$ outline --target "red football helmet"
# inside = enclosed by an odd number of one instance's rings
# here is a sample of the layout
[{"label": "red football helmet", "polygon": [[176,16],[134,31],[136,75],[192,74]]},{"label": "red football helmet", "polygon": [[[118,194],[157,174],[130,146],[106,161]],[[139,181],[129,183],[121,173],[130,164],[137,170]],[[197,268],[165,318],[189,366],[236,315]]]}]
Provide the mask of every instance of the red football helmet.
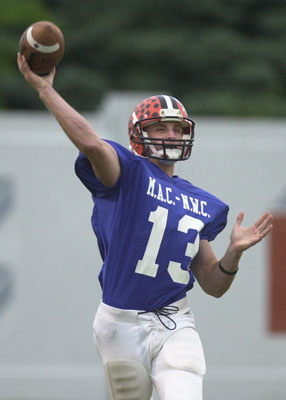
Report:
[{"label": "red football helmet", "polygon": [[[185,160],[189,158],[191,153],[191,149],[194,141],[194,131],[195,123],[190,119],[184,107],[180,101],[173,97],[166,95],[157,95],[145,99],[134,109],[129,119],[128,132],[132,151],[137,154],[142,156],[171,161]],[[147,127],[154,123],[161,122],[168,122],[173,121],[180,122],[183,128],[183,134],[182,139],[154,139],[148,137]],[[155,148],[154,143],[160,147],[159,151]],[[172,145],[172,141],[176,142]]]}]

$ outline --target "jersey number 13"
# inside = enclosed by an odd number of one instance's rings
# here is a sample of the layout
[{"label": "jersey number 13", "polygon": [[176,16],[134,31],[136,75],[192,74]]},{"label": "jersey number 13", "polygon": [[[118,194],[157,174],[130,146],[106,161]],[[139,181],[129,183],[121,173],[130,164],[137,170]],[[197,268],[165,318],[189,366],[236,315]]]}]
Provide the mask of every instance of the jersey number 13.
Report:
[{"label": "jersey number 13", "polygon": [[[135,272],[152,277],[156,277],[159,266],[156,261],[164,235],[167,223],[169,209],[159,206],[155,211],[151,211],[148,220],[153,223],[153,224],[143,257],[143,259],[138,260]],[[204,226],[204,223],[198,219],[185,214],[178,222],[177,230],[182,233],[186,233],[191,229],[197,231],[194,243],[188,243],[186,248],[185,255],[190,258],[193,259],[197,253],[199,248],[199,233]],[[174,282],[186,285],[189,282],[190,276],[188,271],[182,269],[180,263],[170,260],[168,266],[168,272]]]}]

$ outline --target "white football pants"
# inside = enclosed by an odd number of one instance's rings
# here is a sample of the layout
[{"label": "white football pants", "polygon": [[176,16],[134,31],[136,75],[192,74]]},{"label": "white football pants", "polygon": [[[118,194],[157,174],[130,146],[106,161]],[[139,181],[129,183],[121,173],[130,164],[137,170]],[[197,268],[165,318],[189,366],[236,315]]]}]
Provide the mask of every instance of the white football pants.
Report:
[{"label": "white football pants", "polygon": [[[170,330],[165,327],[153,312],[140,314],[137,310],[121,310],[101,303],[96,314],[94,322],[94,339],[99,354],[104,364],[108,361],[123,360],[128,359],[138,361],[144,365],[159,395],[161,400],[202,400],[202,390],[203,376],[206,370],[204,354],[200,338],[195,328],[194,317],[187,304],[187,299],[185,298],[170,305],[178,307],[179,311],[169,316],[176,322],[176,329]],[[171,328],[175,325],[166,316],[160,316],[164,323]]]}]

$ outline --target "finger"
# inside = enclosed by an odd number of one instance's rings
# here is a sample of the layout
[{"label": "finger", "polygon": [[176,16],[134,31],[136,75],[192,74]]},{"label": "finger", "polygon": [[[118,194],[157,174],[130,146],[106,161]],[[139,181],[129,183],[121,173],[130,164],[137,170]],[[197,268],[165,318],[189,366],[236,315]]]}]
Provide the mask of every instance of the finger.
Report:
[{"label": "finger", "polygon": [[237,224],[240,226],[242,222],[244,217],[244,213],[242,212],[240,212],[237,217],[236,221],[236,225]]},{"label": "finger", "polygon": [[266,229],[267,229],[270,224],[272,223],[273,217],[272,215],[268,215],[260,225],[258,228],[261,233]]},{"label": "finger", "polygon": [[18,51],[17,55],[17,59],[18,67],[19,67],[19,69],[22,64],[21,55]]},{"label": "finger", "polygon": [[273,225],[271,224],[267,226],[268,227],[264,229],[262,233],[261,231],[260,237],[261,235],[261,238],[263,238],[267,235],[268,235],[269,232],[273,229]]},{"label": "finger", "polygon": [[52,79],[53,82],[56,72],[56,67],[54,67],[50,73],[50,75]]},{"label": "finger", "polygon": [[270,215],[269,212],[265,212],[255,223],[254,226],[257,228],[261,227],[260,226],[266,218]]},{"label": "finger", "polygon": [[22,55],[19,51],[17,54],[17,59],[21,64],[26,61],[24,55]]},{"label": "finger", "polygon": [[25,56],[20,54],[19,57],[20,61],[20,65],[21,64],[23,68],[30,70],[29,64],[28,64],[26,59]]},{"label": "finger", "polygon": [[24,56],[19,53],[18,52],[17,63],[18,61],[18,66],[21,72],[24,72],[28,67],[28,65]]}]

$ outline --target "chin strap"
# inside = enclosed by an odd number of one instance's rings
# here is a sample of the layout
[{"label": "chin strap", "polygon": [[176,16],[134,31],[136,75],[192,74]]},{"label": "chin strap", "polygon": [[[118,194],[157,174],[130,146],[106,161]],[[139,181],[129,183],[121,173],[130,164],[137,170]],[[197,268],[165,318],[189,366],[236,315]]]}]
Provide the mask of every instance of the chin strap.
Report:
[{"label": "chin strap", "polygon": [[160,163],[166,166],[168,166],[172,165],[178,161],[179,160],[170,160],[158,159]]}]

